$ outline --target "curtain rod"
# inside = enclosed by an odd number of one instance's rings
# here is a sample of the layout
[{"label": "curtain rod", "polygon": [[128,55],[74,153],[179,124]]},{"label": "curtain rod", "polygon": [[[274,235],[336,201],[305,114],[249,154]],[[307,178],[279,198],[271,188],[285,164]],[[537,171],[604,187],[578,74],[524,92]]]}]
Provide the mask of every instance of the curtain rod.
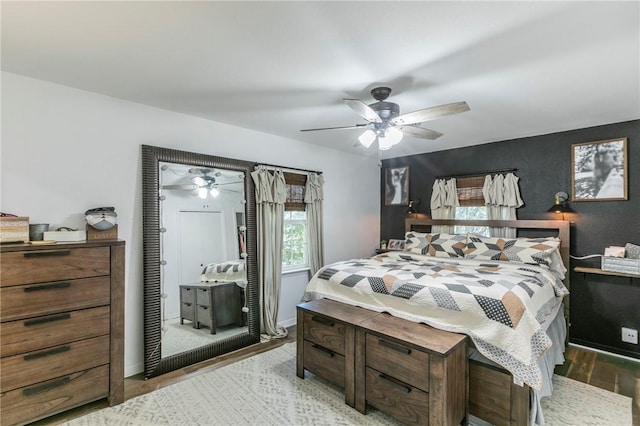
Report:
[{"label": "curtain rod", "polygon": [[458,177],[470,177],[483,176],[491,174],[495,174],[510,173],[517,172],[517,169],[514,168],[510,169],[503,169],[490,171],[461,174],[450,175],[442,176],[438,176],[434,179],[444,179]]},{"label": "curtain rod", "polygon": [[284,167],[282,166],[263,163],[257,163],[256,167],[264,167],[270,169],[280,169],[284,171],[292,171],[310,173],[322,174],[322,172],[321,171],[317,171],[298,168],[290,167]]}]

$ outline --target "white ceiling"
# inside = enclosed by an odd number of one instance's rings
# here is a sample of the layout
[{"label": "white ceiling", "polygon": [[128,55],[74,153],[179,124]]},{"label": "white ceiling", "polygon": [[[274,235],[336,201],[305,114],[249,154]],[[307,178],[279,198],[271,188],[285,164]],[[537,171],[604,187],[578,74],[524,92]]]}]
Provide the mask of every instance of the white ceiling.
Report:
[{"label": "white ceiling", "polygon": [[370,89],[381,84],[393,88],[389,100],[400,104],[402,113],[456,101],[467,101],[472,111],[431,121],[422,125],[446,134],[434,142],[408,137],[382,157],[388,158],[573,129],[640,118],[640,2],[562,2],[391,2],[308,2],[179,2],[2,2],[2,70],[331,148],[377,156],[376,150],[353,147],[361,130],[348,130],[300,133],[305,128],[352,125],[365,122],[341,101],[345,97],[355,97],[371,104]]}]

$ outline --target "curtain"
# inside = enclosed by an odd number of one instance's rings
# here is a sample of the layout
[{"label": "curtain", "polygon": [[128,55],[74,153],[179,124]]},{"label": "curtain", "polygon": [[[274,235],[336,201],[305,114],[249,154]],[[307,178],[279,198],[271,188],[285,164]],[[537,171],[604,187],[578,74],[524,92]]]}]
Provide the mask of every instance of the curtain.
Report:
[{"label": "curtain", "polygon": [[[457,193],[456,182],[455,177],[446,181],[443,179],[436,179],[433,186],[431,198],[431,211],[432,219],[453,219],[455,216],[455,209],[459,204]],[[431,233],[451,233],[454,231],[448,226],[437,225],[432,227]]]},{"label": "curtain", "polygon": [[[523,205],[518,185],[519,178],[512,173],[509,173],[505,176],[499,174],[492,178],[490,174],[486,176],[483,188],[483,193],[485,200],[485,204],[488,208],[488,220],[516,220],[516,208]],[[490,235],[496,237],[516,238],[516,228],[490,227]]]},{"label": "curtain", "polygon": [[304,200],[306,204],[307,221],[308,231],[308,248],[310,272],[312,277],[324,264],[323,241],[323,185],[324,183],[322,175],[310,173],[307,177]]},{"label": "curtain", "polygon": [[277,319],[282,269],[282,244],[284,213],[284,205],[286,198],[286,186],[283,171],[277,170],[272,173],[264,169],[259,169],[251,173],[252,178],[255,184],[257,212],[259,287],[260,303],[261,308],[260,317],[261,335],[266,339],[287,337],[287,331],[284,327],[277,328]]}]

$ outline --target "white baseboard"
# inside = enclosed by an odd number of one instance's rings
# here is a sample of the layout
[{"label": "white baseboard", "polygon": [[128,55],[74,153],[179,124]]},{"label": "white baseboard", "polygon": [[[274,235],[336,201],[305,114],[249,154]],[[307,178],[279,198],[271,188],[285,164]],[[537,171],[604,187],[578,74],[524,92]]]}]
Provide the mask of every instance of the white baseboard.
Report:
[{"label": "white baseboard", "polygon": [[295,317],[278,323],[278,327],[282,327],[287,328],[296,324],[297,323],[297,319]]},{"label": "white baseboard", "polygon": [[144,372],[144,365],[142,364],[135,364],[137,365],[129,366],[125,366],[124,377],[127,378]]},{"label": "white baseboard", "polygon": [[640,359],[630,357],[606,351],[599,349],[586,346],[574,343],[569,343],[569,346],[571,346],[587,350],[596,352],[615,357],[627,360],[637,362],[635,363],[640,363]]}]

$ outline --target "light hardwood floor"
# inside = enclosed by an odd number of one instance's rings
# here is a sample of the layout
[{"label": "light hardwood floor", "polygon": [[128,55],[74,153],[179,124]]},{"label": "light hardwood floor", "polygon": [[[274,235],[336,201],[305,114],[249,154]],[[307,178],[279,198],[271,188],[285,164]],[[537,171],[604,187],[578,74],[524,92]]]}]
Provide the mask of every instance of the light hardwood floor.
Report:
[{"label": "light hardwood floor", "polygon": [[[640,361],[633,361],[576,347],[569,346],[565,354],[566,360],[565,364],[557,367],[555,372],[560,375],[623,395],[633,398],[632,406],[633,426],[640,426]],[[270,342],[255,345],[194,365],[147,380],[143,379],[141,375],[125,379],[125,399],[129,399],[195,376],[211,371],[229,364],[269,350],[289,342],[295,342],[296,330],[294,325],[288,329],[288,338],[274,340]],[[99,401],[68,412],[42,420],[33,424],[40,426],[58,425],[72,419],[107,406],[106,401]]]}]

